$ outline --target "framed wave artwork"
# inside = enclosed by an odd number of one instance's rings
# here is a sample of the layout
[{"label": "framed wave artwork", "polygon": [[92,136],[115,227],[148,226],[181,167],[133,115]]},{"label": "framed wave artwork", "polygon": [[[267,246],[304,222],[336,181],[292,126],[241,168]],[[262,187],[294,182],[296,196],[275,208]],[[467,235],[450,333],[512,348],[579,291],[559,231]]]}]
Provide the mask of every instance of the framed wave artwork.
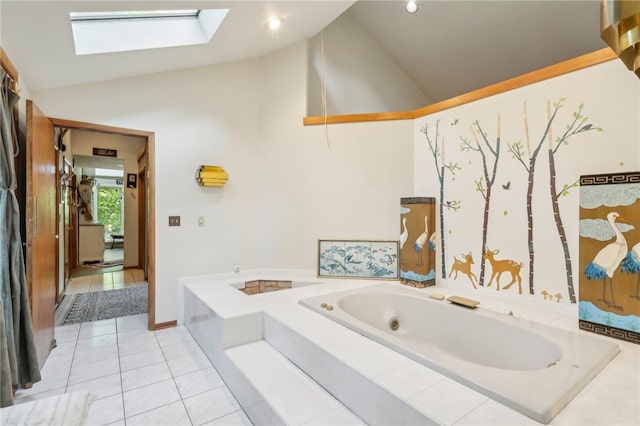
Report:
[{"label": "framed wave artwork", "polygon": [[382,279],[393,280],[399,278],[398,241],[337,240],[318,240],[318,277],[341,278],[351,278]]}]

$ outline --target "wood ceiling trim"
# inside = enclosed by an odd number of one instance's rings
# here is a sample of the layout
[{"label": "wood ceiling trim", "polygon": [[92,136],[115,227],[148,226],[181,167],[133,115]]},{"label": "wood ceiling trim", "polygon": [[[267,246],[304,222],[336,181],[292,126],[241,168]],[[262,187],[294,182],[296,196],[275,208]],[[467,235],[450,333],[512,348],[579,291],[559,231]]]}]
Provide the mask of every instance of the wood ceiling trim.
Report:
[{"label": "wood ceiling trim", "polygon": [[358,114],[303,117],[303,125],[314,125],[395,120],[414,119],[459,106],[471,102],[519,88],[605,62],[618,58],[610,48],[604,48],[599,50],[571,59],[510,79],[479,89],[439,102],[411,111],[363,114]]},{"label": "wood ceiling trim", "polygon": [[319,116],[303,117],[303,125],[311,125],[326,124],[332,124],[343,123],[362,122],[377,121],[398,120],[413,119],[415,112],[413,111],[405,111],[401,112],[368,113],[358,114],[339,115],[329,116]]},{"label": "wood ceiling trim", "polygon": [[19,75],[17,69],[13,65],[8,57],[2,48],[0,46],[0,66],[6,71],[13,81],[14,87],[18,85],[18,79]]}]

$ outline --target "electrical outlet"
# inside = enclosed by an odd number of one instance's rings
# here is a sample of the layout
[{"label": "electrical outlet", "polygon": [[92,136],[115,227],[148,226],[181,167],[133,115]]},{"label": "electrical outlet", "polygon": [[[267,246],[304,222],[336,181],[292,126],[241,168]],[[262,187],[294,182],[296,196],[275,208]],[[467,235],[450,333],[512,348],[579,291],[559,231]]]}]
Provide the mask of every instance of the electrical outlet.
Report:
[{"label": "electrical outlet", "polygon": [[205,225],[205,217],[201,216],[199,217],[198,218],[198,226],[200,227],[204,227]]},{"label": "electrical outlet", "polygon": [[180,216],[169,216],[169,226],[180,226]]},{"label": "electrical outlet", "polygon": [[234,264],[233,267],[233,269],[235,273],[239,273],[240,271],[240,265],[238,264]]}]

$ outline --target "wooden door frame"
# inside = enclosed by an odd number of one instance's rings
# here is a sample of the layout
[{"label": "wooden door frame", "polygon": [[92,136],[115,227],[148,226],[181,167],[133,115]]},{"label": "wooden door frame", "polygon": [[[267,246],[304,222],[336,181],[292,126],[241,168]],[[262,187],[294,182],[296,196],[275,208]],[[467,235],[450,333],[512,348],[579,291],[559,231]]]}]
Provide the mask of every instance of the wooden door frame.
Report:
[{"label": "wooden door frame", "polygon": [[76,204],[78,196],[76,192],[77,182],[77,176],[73,173],[70,183],[73,189],[70,195],[69,202],[70,206],[69,219],[69,228],[74,232],[69,232],[69,268],[72,272],[78,265],[77,258],[78,260],[78,244],[77,231],[78,227],[77,212],[77,208],[70,207]]},{"label": "wooden door frame", "polygon": [[59,281],[60,277],[60,255],[64,256],[64,253],[60,253],[60,223],[61,219],[60,214],[60,196],[61,192],[60,183],[60,153],[56,149],[56,159],[55,180],[56,184],[55,193],[55,215],[56,237],[55,241],[56,245],[55,256],[55,301],[56,305],[60,302],[61,298],[59,290],[60,285]]},{"label": "wooden door frame", "polygon": [[56,171],[58,167],[58,158],[55,149],[55,127],[51,121],[32,100],[26,99],[26,150],[25,155],[26,183],[26,252],[25,263],[27,288],[29,293],[34,338],[39,366],[44,365],[52,348],[56,346],[55,333],[55,308],[58,283],[56,260],[56,255],[59,250],[58,240],[54,239],[58,232],[56,189],[58,185],[56,179]]},{"label": "wooden door frame", "polygon": [[[70,238],[73,233],[69,232],[71,228],[71,201],[72,197],[71,193],[72,189],[75,185],[75,181],[71,182],[67,179],[66,183],[62,186],[60,172],[67,173],[69,177],[73,174],[71,162],[65,157],[63,152],[58,151],[59,168],[56,171],[57,193],[56,198],[58,205],[56,212],[57,217],[56,222],[60,231],[58,239],[59,248],[56,253],[56,268],[60,268],[60,261],[62,258],[62,271],[57,270],[56,275],[57,279],[62,278],[62,282],[56,282],[56,304],[60,303],[69,283],[71,269],[76,266],[71,264],[71,243]],[[78,244],[74,240],[73,244]],[[62,206],[62,214],[60,213]],[[62,243],[60,246],[60,239]]]},{"label": "wooden door frame", "polygon": [[155,258],[155,183],[154,175],[155,165],[155,133],[153,132],[96,124],[56,118],[50,118],[55,127],[77,130],[82,130],[113,134],[146,138],[146,147],[148,159],[147,165],[148,177],[147,181],[149,198],[148,203],[149,207],[147,227],[148,225],[148,250],[149,254],[148,277],[148,329],[153,330],[167,326],[164,324],[155,324],[155,293],[156,289]]},{"label": "wooden door frame", "polygon": [[[138,264],[141,269],[143,269],[146,279],[148,275],[147,254],[147,249],[146,238],[148,230],[147,224],[145,220],[148,211],[147,208],[146,180],[147,166],[145,163],[142,168],[139,168],[138,175],[138,188],[137,192],[138,206]],[[140,214],[141,211],[145,214]]]}]

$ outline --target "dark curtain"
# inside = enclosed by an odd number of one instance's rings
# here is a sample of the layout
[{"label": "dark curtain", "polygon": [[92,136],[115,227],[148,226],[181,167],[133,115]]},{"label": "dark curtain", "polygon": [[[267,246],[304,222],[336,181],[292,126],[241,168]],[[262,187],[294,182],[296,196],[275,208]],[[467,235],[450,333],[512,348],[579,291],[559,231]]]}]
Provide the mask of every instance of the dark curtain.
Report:
[{"label": "dark curtain", "polygon": [[19,101],[19,96],[11,90],[11,79],[4,70],[0,69],[2,101],[0,107],[0,280],[0,294],[1,298],[0,311],[0,407],[13,405],[13,390],[22,385],[39,381],[40,375],[33,333],[30,308],[27,291],[25,269],[20,231],[20,216],[18,203],[15,195],[16,179],[14,164],[14,148],[17,143],[11,108]]}]

